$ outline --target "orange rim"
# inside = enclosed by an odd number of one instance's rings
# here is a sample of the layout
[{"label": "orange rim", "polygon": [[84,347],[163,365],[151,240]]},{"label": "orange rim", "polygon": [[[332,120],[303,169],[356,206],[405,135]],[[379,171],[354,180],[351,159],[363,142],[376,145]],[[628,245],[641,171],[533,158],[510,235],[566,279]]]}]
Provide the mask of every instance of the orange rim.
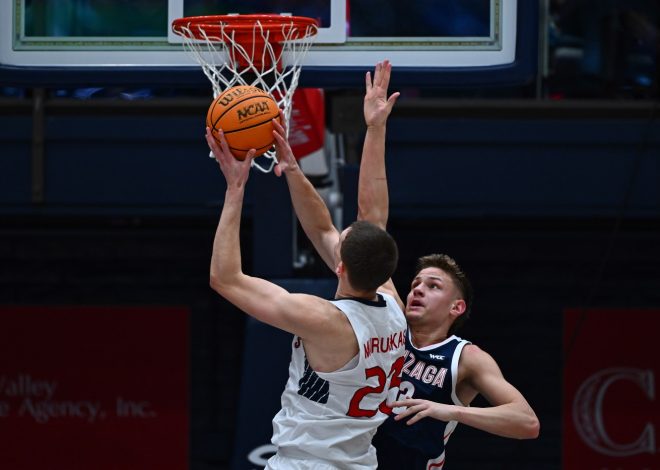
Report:
[{"label": "orange rim", "polygon": [[277,14],[246,14],[244,15],[214,15],[185,17],[174,20],[172,24],[172,30],[177,34],[191,38],[203,40],[208,38],[224,42],[220,36],[224,33],[234,33],[240,36],[247,34],[252,35],[255,26],[258,21],[265,32],[269,32],[270,39],[275,42],[282,42],[285,38],[283,27],[290,27],[286,31],[288,40],[293,40],[315,35],[318,28],[318,21],[312,18],[297,16],[285,16]]}]

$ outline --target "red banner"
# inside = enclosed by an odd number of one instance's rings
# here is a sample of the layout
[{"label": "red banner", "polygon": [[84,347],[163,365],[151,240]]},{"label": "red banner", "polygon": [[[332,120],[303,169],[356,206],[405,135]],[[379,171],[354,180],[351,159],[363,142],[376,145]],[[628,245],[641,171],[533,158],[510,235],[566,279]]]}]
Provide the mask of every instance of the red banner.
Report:
[{"label": "red banner", "polygon": [[147,468],[183,469],[188,467],[188,311],[180,308],[62,307],[0,307],[0,468],[23,469],[143,469]]},{"label": "red banner", "polygon": [[568,470],[647,470],[660,468],[660,448],[657,435],[660,430],[660,402],[656,396],[660,371],[660,356],[657,342],[660,331],[660,311],[642,310],[586,310],[577,309],[566,311],[564,317],[564,346],[566,358],[564,370],[563,439],[563,469]]},{"label": "red banner", "polygon": [[324,145],[325,123],[325,111],[323,90],[315,88],[298,88],[294,93],[292,100],[292,108],[290,122],[289,142],[291,146],[293,153],[298,160],[322,149]]}]

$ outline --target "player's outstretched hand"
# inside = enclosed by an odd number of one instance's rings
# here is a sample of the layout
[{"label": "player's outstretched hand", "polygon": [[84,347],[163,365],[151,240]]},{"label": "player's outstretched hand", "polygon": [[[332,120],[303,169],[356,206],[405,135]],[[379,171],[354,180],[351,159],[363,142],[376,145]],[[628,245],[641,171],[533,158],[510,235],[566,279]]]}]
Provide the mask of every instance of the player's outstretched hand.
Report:
[{"label": "player's outstretched hand", "polygon": [[298,168],[298,165],[287,138],[286,135],[286,127],[284,113],[280,109],[280,120],[273,119],[273,135],[275,139],[275,145],[278,162],[274,169],[275,174],[279,177],[284,173]]},{"label": "player's outstretched hand", "polygon": [[413,416],[407,421],[407,425],[411,425],[425,417],[429,417],[447,422],[455,420],[454,412],[456,407],[452,405],[443,404],[427,400],[415,399],[405,399],[397,401],[392,404],[392,408],[401,407],[407,407],[404,411],[395,416],[395,420],[399,421],[411,416]]},{"label": "player's outstretched hand", "polygon": [[384,125],[400,93],[396,92],[389,96],[387,96],[392,67],[391,63],[387,60],[376,64],[373,80],[371,78],[371,73],[367,71],[365,79],[366,83],[366,88],[364,100],[364,115],[367,126],[375,126]]},{"label": "player's outstretched hand", "polygon": [[227,188],[243,188],[249,176],[250,167],[256,150],[251,148],[243,161],[236,159],[230,151],[222,130],[215,131],[215,137],[211,130],[207,126],[206,131],[206,139],[208,144],[214,155],[227,182]]}]

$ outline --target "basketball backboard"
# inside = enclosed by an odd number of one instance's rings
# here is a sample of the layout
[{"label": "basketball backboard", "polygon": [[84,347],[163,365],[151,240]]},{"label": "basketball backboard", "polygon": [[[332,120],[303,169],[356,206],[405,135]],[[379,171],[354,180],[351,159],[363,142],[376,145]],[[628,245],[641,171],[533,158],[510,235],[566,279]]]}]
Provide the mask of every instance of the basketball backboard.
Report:
[{"label": "basketball backboard", "polygon": [[320,25],[319,33],[303,64],[302,85],[327,87],[360,84],[359,76],[380,60],[389,59],[397,70],[396,77],[409,83],[425,86],[513,83],[529,81],[535,70],[538,20],[538,2],[524,0],[417,0],[413,2],[381,2],[373,0],[262,0],[247,2],[239,0],[135,0],[131,2],[117,2],[109,0],[7,0],[0,3],[0,79],[34,82],[56,80],[61,76],[76,82],[77,73],[83,72],[86,82],[98,72],[98,81],[140,77],[161,82],[169,78],[163,71],[172,71],[171,80],[183,80],[188,73],[199,76],[198,66],[183,49],[180,37],[171,32],[170,24],[176,17],[234,13],[282,13],[316,18]]}]

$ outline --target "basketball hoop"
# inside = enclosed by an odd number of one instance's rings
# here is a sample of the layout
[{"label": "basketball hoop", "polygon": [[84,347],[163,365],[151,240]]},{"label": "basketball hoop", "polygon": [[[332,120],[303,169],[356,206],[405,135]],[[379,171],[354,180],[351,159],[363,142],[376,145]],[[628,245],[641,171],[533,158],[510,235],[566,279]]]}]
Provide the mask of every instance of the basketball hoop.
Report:
[{"label": "basketball hoop", "polygon": [[[284,112],[287,125],[291,115],[292,96],[297,87],[303,59],[310,47],[318,29],[317,21],[306,17],[272,14],[232,14],[178,18],[172,24],[172,31],[183,37],[186,49],[199,64],[212,85],[214,98],[226,89],[238,85],[256,86],[270,93]],[[263,155],[270,160],[269,166],[263,167],[253,160],[252,165],[263,172],[270,172],[277,162],[275,152],[271,150]]]}]

